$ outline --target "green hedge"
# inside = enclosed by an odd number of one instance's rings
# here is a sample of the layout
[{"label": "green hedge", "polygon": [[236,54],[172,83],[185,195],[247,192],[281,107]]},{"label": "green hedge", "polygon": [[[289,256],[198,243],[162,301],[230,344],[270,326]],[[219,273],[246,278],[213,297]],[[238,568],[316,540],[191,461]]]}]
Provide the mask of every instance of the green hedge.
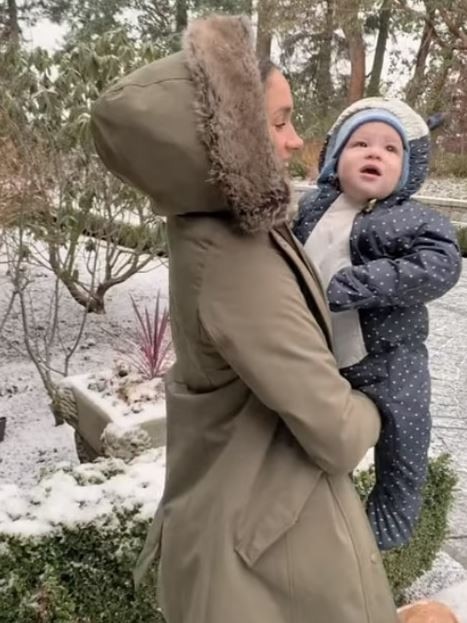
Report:
[{"label": "green hedge", "polygon": [[148,524],[128,528],[128,516],[117,517],[112,527],[102,528],[87,526],[80,529],[63,529],[56,535],[38,539],[3,538],[0,555],[0,620],[4,623],[112,623],[120,622],[137,623],[162,623],[163,619],[158,611],[155,597],[155,574],[148,575],[145,586],[135,594],[130,571],[134,565],[135,555],[141,545]]},{"label": "green hedge", "polygon": [[[151,452],[128,465],[113,459],[100,460],[96,463],[72,468],[62,468],[58,477],[51,475],[43,481],[40,488],[23,499],[0,494],[0,620],[5,623],[163,623],[155,599],[155,575],[153,570],[140,591],[134,592],[131,573],[161,487],[163,470],[160,457]],[[400,602],[402,590],[430,567],[446,534],[447,512],[452,500],[455,478],[446,456],[431,462],[423,512],[416,536],[408,547],[385,556],[385,563],[396,598]],[[63,506],[77,504],[76,509],[61,517],[61,509],[53,502],[47,511],[47,500],[59,500],[63,494]],[[365,472],[358,477],[358,486],[363,496],[368,492],[372,476]],[[96,516],[86,516],[86,506],[95,508],[98,499]],[[147,481],[150,474],[158,474],[156,483]]]},{"label": "green hedge", "polygon": [[146,224],[134,224],[127,222],[108,222],[101,215],[88,215],[86,226],[83,232],[83,234],[93,237],[111,241],[113,243],[131,249],[136,250],[140,253],[147,253],[154,256],[163,257],[168,256],[166,224],[163,220],[153,221],[150,225]]},{"label": "green hedge", "polygon": [[[83,216],[78,209],[68,208],[57,215],[55,222],[55,228],[67,231],[77,231],[81,235],[90,237],[86,247],[88,251],[94,250],[93,238],[101,240],[133,250],[137,252],[159,257],[168,257],[167,231],[166,223],[162,218],[151,215],[147,217],[149,222],[137,223],[126,222],[116,217],[111,221],[100,214],[87,213]],[[26,227],[39,236],[45,237],[47,233],[47,227],[52,227],[41,213],[35,213],[29,216]],[[16,219],[11,221],[10,226],[24,226],[21,212],[19,212]]]},{"label": "green hedge", "polygon": [[437,177],[443,177],[452,176],[462,178],[466,177],[467,171],[467,154],[459,154],[447,152],[441,149],[437,149],[433,155],[430,162],[430,175]]},{"label": "green hedge", "polygon": [[44,478],[38,487],[27,493],[10,487],[0,491],[0,622],[5,623],[163,623],[155,598],[155,572],[148,574],[145,584],[136,594],[133,587],[132,571],[162,489],[164,473],[163,456],[160,450],[151,450],[128,464],[116,459],[100,459],[94,463],[75,466],[64,466]]},{"label": "green hedge", "polygon": [[[421,514],[417,528],[411,541],[407,546],[384,553],[383,560],[391,585],[396,602],[400,605],[404,600],[404,589],[408,588],[417,578],[430,569],[436,556],[440,549],[447,534],[448,526],[448,512],[453,502],[454,490],[457,479],[446,454],[430,461],[428,477],[424,492],[424,500]],[[372,487],[374,480],[373,471],[360,474],[355,481],[361,495],[364,499]]]},{"label": "green hedge", "polygon": [[457,236],[462,255],[463,257],[467,257],[467,226],[457,226],[456,228]]}]

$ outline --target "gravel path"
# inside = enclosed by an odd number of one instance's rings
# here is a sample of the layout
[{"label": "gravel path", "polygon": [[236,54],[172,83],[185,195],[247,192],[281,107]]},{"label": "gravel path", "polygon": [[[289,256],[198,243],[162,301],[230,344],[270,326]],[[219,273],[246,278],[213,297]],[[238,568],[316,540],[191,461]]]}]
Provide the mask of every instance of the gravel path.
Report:
[{"label": "gravel path", "polygon": [[467,177],[463,178],[449,177],[451,178],[431,178],[426,181],[421,190],[420,194],[431,196],[440,196],[444,198],[450,198],[467,200]]}]

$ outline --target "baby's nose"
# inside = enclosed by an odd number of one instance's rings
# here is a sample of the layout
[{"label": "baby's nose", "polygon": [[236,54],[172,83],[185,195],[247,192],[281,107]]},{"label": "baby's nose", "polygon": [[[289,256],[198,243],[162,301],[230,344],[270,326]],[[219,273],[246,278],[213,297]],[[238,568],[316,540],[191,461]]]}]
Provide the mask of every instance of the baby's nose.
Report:
[{"label": "baby's nose", "polygon": [[373,158],[380,159],[381,157],[381,149],[380,149],[376,147],[369,148],[367,155],[368,158]]}]

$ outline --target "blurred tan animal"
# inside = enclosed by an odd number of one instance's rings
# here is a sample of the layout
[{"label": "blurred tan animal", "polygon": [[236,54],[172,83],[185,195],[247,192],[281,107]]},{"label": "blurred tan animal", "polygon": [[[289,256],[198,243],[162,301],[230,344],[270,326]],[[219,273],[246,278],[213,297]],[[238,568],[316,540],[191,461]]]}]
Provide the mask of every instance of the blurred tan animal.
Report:
[{"label": "blurred tan animal", "polygon": [[420,601],[403,607],[398,610],[400,623],[459,623],[458,619],[449,607],[441,603],[433,601]]}]

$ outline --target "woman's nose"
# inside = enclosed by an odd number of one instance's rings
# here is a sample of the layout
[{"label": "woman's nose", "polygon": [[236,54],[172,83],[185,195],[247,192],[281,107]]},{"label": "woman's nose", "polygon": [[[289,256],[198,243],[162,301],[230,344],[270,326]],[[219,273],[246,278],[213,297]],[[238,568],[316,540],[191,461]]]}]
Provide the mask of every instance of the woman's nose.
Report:
[{"label": "woman's nose", "polygon": [[304,144],[303,140],[301,138],[297,133],[294,128],[291,128],[291,133],[287,142],[287,147],[292,151],[297,151],[302,149]]}]

